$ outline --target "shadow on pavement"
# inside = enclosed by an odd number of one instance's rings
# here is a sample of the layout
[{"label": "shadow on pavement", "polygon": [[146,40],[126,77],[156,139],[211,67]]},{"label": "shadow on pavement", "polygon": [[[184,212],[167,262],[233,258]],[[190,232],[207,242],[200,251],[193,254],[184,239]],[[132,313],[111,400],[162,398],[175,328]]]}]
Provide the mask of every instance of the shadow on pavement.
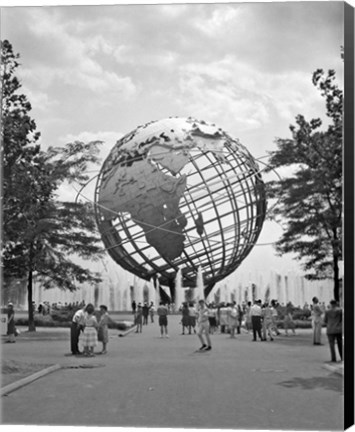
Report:
[{"label": "shadow on pavement", "polygon": [[300,378],[296,377],[291,380],[284,381],[277,384],[287,388],[301,388],[307,390],[311,390],[317,388],[322,388],[326,390],[330,390],[342,393],[343,389],[342,380],[340,376],[336,374],[331,374],[330,376],[324,377]]}]

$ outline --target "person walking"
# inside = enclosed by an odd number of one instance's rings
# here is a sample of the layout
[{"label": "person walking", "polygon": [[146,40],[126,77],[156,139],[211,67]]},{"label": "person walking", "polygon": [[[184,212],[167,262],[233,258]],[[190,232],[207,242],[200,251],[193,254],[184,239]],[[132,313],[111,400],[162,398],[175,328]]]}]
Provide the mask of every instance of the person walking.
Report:
[{"label": "person walking", "polygon": [[84,330],[82,334],[81,333],[81,337],[83,348],[83,353],[85,356],[92,357],[94,356],[94,349],[97,344],[97,335],[98,323],[94,313],[95,310],[93,305],[90,303],[85,307]]},{"label": "person walking", "polygon": [[[200,346],[199,351],[207,351],[212,349],[211,345],[211,341],[209,333],[209,328],[208,309],[203,299],[200,299],[198,303],[197,318],[197,329],[198,327],[197,335],[201,343],[201,348]],[[206,339],[206,344],[203,336],[204,335]]]},{"label": "person walking", "polygon": [[157,310],[158,319],[160,328],[160,334],[161,332],[160,338],[164,338],[164,332],[166,338],[169,338],[168,331],[168,319],[167,317],[168,313],[168,309],[166,305],[165,305],[163,301],[161,301]]},{"label": "person walking", "polygon": [[257,341],[257,336],[259,336],[260,340],[263,340],[261,332],[261,323],[262,315],[261,304],[261,300],[256,300],[250,310],[253,334],[253,341]]},{"label": "person walking", "polygon": [[317,297],[313,297],[312,302],[312,316],[313,338],[313,344],[316,345],[322,345],[321,340],[322,318],[322,311],[319,305],[319,301]]},{"label": "person walking", "polygon": [[15,343],[15,330],[16,332],[15,325],[15,316],[14,307],[12,302],[8,302],[7,313],[7,334],[8,338],[6,342],[7,343]]},{"label": "person walking", "polygon": [[337,344],[338,350],[341,361],[343,357],[342,352],[343,351],[342,344],[342,309],[337,306],[337,302],[334,300],[330,300],[330,308],[325,312],[324,321],[326,325],[326,331],[329,343],[330,350],[331,356],[331,362],[336,362],[335,341]]},{"label": "person walking", "polygon": [[83,306],[74,313],[71,324],[70,339],[71,337],[71,353],[74,355],[80,355],[81,353],[79,349],[79,340],[80,334],[84,329],[85,310],[85,306]]},{"label": "person walking", "polygon": [[284,320],[284,325],[285,335],[288,336],[288,330],[290,327],[294,335],[296,335],[295,329],[295,325],[293,320],[293,316],[294,308],[291,302],[289,302],[286,304],[286,308]]},{"label": "person walking", "polygon": [[110,319],[108,312],[108,309],[106,305],[101,305],[100,308],[100,319],[98,325],[98,341],[102,342],[102,350],[100,354],[106,354],[107,352],[107,346],[109,338],[108,335],[108,326]]}]

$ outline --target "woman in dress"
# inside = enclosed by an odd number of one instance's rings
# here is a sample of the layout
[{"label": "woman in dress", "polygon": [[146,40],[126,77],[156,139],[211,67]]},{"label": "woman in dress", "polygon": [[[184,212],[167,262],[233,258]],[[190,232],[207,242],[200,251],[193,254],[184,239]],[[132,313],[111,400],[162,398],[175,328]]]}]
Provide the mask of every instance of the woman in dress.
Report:
[{"label": "woman in dress", "polygon": [[263,322],[262,326],[262,330],[263,340],[265,341],[267,340],[267,336],[269,336],[270,341],[274,340],[272,336],[272,327],[273,323],[272,316],[272,311],[268,303],[263,304],[262,312]]},{"label": "woman in dress", "polygon": [[312,317],[313,339],[313,344],[316,345],[322,345],[321,341],[322,319],[322,311],[319,305],[319,301],[317,297],[313,297],[312,302]]},{"label": "woman in dress", "polygon": [[101,305],[100,308],[100,318],[98,326],[98,340],[103,343],[102,344],[102,349],[101,354],[106,354],[107,352],[108,334],[108,326],[110,319],[108,312],[108,309],[106,305]]},{"label": "woman in dress", "polygon": [[84,330],[81,335],[81,339],[83,347],[83,353],[85,356],[94,357],[94,348],[96,347],[98,338],[97,339],[97,335],[98,323],[94,314],[94,306],[89,303],[85,309],[84,326]]}]

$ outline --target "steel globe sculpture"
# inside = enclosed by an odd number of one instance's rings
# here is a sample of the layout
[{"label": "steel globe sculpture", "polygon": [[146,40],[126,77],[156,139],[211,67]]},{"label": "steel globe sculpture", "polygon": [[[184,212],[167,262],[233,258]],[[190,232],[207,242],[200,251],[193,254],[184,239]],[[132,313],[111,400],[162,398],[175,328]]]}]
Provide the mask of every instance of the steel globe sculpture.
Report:
[{"label": "steel globe sculpture", "polygon": [[97,224],[104,244],[111,257],[126,270],[146,280],[158,279],[161,285],[170,286],[172,297],[176,273],[181,270],[183,287],[195,287],[198,269],[202,270],[206,296],[216,283],[235,271],[254,246],[262,229],[266,211],[265,188],[258,165],[250,153],[239,141],[214,125],[191,118],[169,118],[148,123],[138,127],[118,141],[105,161],[98,177],[95,193],[95,207]]}]

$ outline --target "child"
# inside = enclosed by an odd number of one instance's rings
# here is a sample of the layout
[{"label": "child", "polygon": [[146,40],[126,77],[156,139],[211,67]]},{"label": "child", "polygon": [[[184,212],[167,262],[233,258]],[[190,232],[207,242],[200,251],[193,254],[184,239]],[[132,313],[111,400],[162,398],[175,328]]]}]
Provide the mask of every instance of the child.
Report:
[{"label": "child", "polygon": [[106,346],[107,348],[108,338],[108,324],[110,319],[109,315],[107,311],[108,309],[106,305],[101,305],[100,308],[100,318],[98,326],[98,340],[103,343],[102,344],[102,349],[101,354],[105,354],[107,353]]},{"label": "child", "polygon": [[[200,351],[206,351],[211,350],[211,342],[209,334],[209,329],[208,310],[205,304],[204,300],[200,299],[202,300],[199,300],[199,305],[197,313],[198,319],[197,318],[198,330],[197,335],[202,345],[199,350]],[[206,345],[203,338],[203,333],[205,335],[206,341]]]},{"label": "child", "polygon": [[98,324],[95,316],[94,315],[94,306],[89,303],[85,309],[86,314],[84,320],[84,330],[82,334],[83,353],[85,356],[94,357],[94,348],[97,344],[97,332]]}]

